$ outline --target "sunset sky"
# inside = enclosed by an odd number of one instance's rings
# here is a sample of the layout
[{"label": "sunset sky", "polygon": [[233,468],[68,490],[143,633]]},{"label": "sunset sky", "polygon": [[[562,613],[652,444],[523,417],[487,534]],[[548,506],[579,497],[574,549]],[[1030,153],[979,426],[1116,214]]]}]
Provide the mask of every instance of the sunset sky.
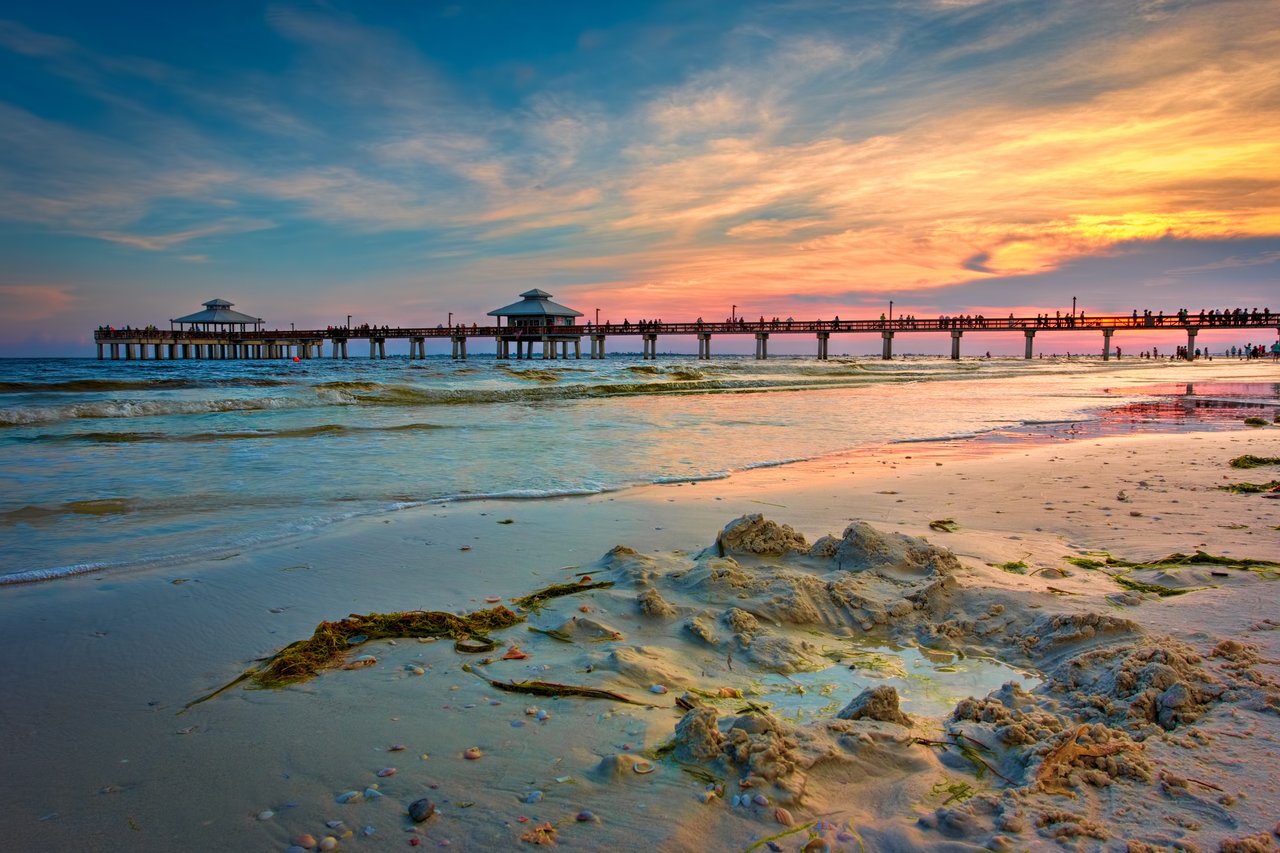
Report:
[{"label": "sunset sky", "polygon": [[1068,309],[1074,296],[1089,313],[1266,306],[1280,311],[1280,9],[1274,1],[1184,2],[1177,0],[795,0],[791,2],[510,2],[120,3],[7,0],[0,20],[0,355],[89,355],[95,325],[163,325],[218,296],[274,326],[320,327],[345,321],[436,326],[447,317],[475,322],[534,285],[593,318],[723,319],[729,315],[878,317],[892,298],[895,313],[1004,315]]}]

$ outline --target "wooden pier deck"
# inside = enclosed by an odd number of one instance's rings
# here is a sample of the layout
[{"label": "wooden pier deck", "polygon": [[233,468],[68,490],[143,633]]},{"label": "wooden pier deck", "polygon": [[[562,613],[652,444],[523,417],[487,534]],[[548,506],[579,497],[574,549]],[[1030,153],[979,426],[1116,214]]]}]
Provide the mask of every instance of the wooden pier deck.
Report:
[{"label": "wooden pier deck", "polygon": [[349,341],[369,341],[369,358],[386,358],[386,340],[409,340],[411,359],[426,357],[425,343],[429,339],[450,339],[454,359],[466,359],[469,340],[493,339],[497,359],[533,359],[538,345],[541,359],[582,358],[581,340],[589,339],[589,359],[605,358],[608,338],[641,337],[643,358],[656,359],[659,338],[673,336],[697,337],[699,359],[711,359],[714,336],[755,336],[755,358],[767,360],[769,338],[779,335],[812,335],[816,341],[816,358],[827,360],[831,335],[880,335],[883,359],[891,359],[895,337],[930,334],[951,336],[950,358],[959,360],[963,335],[970,332],[1022,335],[1025,341],[1024,358],[1032,359],[1034,339],[1040,334],[1093,331],[1102,335],[1101,358],[1111,358],[1113,337],[1117,332],[1158,330],[1184,333],[1187,358],[1193,357],[1198,332],[1208,329],[1280,330],[1280,313],[1257,311],[1212,316],[1172,314],[1080,316],[911,318],[827,320],[737,320],[725,322],[649,322],[515,327],[503,326],[455,325],[451,327],[335,327],[321,330],[219,331],[99,328],[94,334],[98,359],[167,359],[322,359],[326,341],[332,358],[347,358]]}]

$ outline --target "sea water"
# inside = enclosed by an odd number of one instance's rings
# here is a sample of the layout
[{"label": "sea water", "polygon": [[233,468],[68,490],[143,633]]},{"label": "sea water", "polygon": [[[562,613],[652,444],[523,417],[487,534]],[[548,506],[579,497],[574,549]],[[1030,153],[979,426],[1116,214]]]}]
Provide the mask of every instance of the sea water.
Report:
[{"label": "sea water", "polygon": [[649,361],[624,355],[601,360],[511,361],[433,357],[422,360],[188,361],[0,360],[0,583],[24,582],[206,558],[302,536],[355,517],[394,512],[427,503],[497,496],[534,499],[624,489],[635,485],[723,478],[733,472],[898,442],[1042,432],[1095,420],[1099,407],[1123,407],[1132,427],[1209,415],[1237,427],[1241,405],[1269,413],[1280,396],[1276,383],[1222,386],[1206,394],[1162,378],[1180,365],[1150,360],[1021,359],[842,359],[722,357],[710,362],[675,356]]}]

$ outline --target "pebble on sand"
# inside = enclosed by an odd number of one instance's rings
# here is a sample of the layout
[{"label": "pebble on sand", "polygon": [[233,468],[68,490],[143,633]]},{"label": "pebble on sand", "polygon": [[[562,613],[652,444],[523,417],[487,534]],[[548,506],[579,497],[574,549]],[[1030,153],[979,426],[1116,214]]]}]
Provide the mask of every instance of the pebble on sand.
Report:
[{"label": "pebble on sand", "polygon": [[666,686],[659,684],[654,684],[649,688],[651,693],[658,694],[664,694],[668,693],[668,689]]},{"label": "pebble on sand", "polygon": [[394,767],[385,767],[377,771],[376,775],[383,778],[393,776],[397,773],[397,769]]},{"label": "pebble on sand", "polygon": [[429,799],[423,798],[412,802],[408,808],[408,814],[415,823],[421,823],[427,820],[436,813],[436,807]]},{"label": "pebble on sand", "polygon": [[483,753],[478,747],[472,747],[465,750],[463,754],[463,757],[468,760],[477,760],[482,757]]}]

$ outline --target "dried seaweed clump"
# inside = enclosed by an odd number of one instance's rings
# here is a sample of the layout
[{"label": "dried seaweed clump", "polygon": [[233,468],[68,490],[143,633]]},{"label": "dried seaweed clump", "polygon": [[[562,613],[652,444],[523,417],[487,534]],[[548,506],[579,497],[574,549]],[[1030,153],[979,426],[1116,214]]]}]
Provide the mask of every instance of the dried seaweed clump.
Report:
[{"label": "dried seaweed clump", "polygon": [[537,607],[543,602],[549,599],[594,589],[611,588],[615,583],[611,581],[591,582],[589,578],[584,576],[580,581],[561,584],[554,584],[514,600],[520,608],[529,609]]},{"label": "dried seaweed clump", "polygon": [[343,620],[320,622],[311,638],[288,645],[269,661],[268,665],[252,675],[253,680],[265,687],[277,687],[305,680],[313,676],[321,669],[337,662],[354,646],[369,640],[391,638],[435,637],[447,636],[455,638],[485,636],[490,632],[518,624],[524,619],[504,606],[487,609],[460,616],[442,611],[415,611],[384,613],[354,614]]}]

